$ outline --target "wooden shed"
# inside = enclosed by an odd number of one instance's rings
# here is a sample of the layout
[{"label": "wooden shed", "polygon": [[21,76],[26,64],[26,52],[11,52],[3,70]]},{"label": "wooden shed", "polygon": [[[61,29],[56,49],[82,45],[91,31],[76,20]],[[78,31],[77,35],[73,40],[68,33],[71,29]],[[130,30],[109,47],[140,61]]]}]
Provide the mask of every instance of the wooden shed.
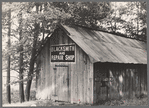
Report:
[{"label": "wooden shed", "polygon": [[143,94],[147,94],[147,46],[145,42],[140,41],[133,39],[127,38],[112,34],[106,32],[93,30],[89,28],[74,25],[70,26],[64,25],[59,25],[55,30],[51,36],[47,38],[37,58],[37,68],[38,68],[36,80],[37,87],[36,98],[39,99],[47,99],[63,101],[67,101],[73,103],[83,103],[94,104],[100,102],[101,100],[112,99],[129,98],[138,97]]}]

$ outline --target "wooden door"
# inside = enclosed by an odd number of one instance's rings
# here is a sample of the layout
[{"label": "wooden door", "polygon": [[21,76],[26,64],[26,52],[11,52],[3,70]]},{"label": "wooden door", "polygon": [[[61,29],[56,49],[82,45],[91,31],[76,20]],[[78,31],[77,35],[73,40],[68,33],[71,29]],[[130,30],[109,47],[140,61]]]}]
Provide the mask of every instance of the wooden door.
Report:
[{"label": "wooden door", "polygon": [[69,101],[69,76],[68,67],[56,67],[56,71],[57,70],[55,74],[56,78],[56,84],[55,91],[58,98],[58,100],[63,101]]}]

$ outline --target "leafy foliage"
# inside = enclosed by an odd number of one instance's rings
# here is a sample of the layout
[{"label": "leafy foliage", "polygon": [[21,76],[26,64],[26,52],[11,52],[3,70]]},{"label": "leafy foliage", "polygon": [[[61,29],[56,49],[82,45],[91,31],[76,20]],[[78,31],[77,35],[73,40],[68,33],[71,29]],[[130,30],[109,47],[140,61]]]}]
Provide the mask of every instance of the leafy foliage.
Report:
[{"label": "leafy foliage", "polygon": [[98,23],[97,21],[102,19],[106,17],[109,13],[111,8],[110,5],[110,3],[104,2],[53,2],[52,5],[56,7],[60,8],[61,11],[65,11],[65,12],[70,14],[72,16],[66,20],[65,21],[64,23],[67,24],[75,24],[89,27],[93,27],[93,28],[97,27],[97,23]]},{"label": "leafy foliage", "polygon": [[[100,29],[111,32],[124,34],[128,37],[139,39],[146,40],[146,35],[147,35],[146,31],[147,27],[146,20],[147,13],[146,8],[146,2],[127,2],[126,5],[121,5],[123,6],[117,8],[118,4],[113,4],[110,2],[13,2],[7,3],[9,2],[3,2],[2,9],[2,27],[3,45],[3,61],[7,60],[8,55],[11,55],[11,71],[19,72],[19,60],[20,58],[18,53],[20,53],[20,46],[23,45],[23,67],[24,73],[22,74],[26,77],[29,71],[30,64],[35,38],[37,38],[37,42],[35,46],[36,53],[37,52],[42,43],[46,36],[52,33],[56,26],[56,25],[60,23],[65,24],[74,24],[78,25],[85,26],[95,29]],[[9,20],[7,15],[10,8],[12,12],[11,23],[11,47],[8,49],[5,45],[7,39],[8,31],[8,24]],[[18,22],[20,18],[19,15],[21,12],[23,16],[22,21],[22,27],[20,27]],[[39,25],[39,30],[36,37],[35,35],[36,31],[36,25]],[[22,29],[22,38],[23,39],[19,40],[19,33]],[[7,63],[3,63],[3,68],[6,69],[5,64]]]},{"label": "leafy foliage", "polygon": [[101,29],[103,29],[107,31],[112,32],[123,34],[126,36],[124,37],[128,37],[141,40],[146,41],[147,34],[146,33],[147,26],[146,21],[147,14],[146,7],[146,2],[125,2],[125,5],[123,1],[122,4],[123,5],[117,6],[121,3],[117,2],[112,2],[111,4],[112,8],[110,13],[107,17],[102,20],[98,21],[101,23],[99,25]]}]

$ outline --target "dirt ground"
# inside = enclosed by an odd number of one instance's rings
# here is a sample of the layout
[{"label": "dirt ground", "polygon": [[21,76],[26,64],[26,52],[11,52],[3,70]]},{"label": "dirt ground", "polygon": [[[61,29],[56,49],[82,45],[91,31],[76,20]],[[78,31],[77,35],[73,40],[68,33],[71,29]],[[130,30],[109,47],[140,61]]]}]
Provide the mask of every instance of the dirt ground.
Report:
[{"label": "dirt ground", "polygon": [[[3,93],[2,100],[3,98],[2,103],[5,106],[10,106],[8,107],[15,106],[90,106],[92,105],[84,104],[73,104],[66,102],[57,102],[50,100],[36,100],[35,97],[35,93],[33,90],[31,93],[31,97],[29,102],[19,103],[19,95],[18,91],[16,91],[12,93],[11,96],[11,104],[8,104],[6,98],[6,93]],[[117,100],[109,100],[101,101],[97,104],[93,105],[96,106],[148,106],[148,97],[146,96],[142,96],[144,97],[138,98],[129,99],[125,100],[127,99],[123,100],[125,99]]]},{"label": "dirt ground", "polygon": [[[146,96],[147,97],[139,98],[132,99],[122,100],[116,100],[102,101],[102,102],[95,105],[93,106],[148,106],[148,97]],[[93,105],[81,104],[74,104],[63,102],[54,102],[50,100],[46,100],[44,101],[39,101],[35,104],[38,106],[91,106]]]},{"label": "dirt ground", "polygon": [[[73,104],[66,102],[57,102],[50,100],[33,100],[35,101],[31,101],[22,103],[20,103],[4,104],[4,108],[5,107],[9,106],[8,107],[12,106],[10,107],[17,106],[39,106],[37,107],[44,106],[91,106],[93,105],[81,104]],[[97,104],[93,106],[148,106],[148,98],[146,97],[141,99],[137,99],[121,100],[114,100],[103,102],[97,105]]]}]

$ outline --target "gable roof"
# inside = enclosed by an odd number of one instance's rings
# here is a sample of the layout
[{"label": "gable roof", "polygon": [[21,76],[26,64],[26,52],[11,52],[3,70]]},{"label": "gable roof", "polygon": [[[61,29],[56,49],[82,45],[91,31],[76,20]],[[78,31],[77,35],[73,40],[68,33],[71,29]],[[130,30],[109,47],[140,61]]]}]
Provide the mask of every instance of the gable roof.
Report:
[{"label": "gable roof", "polygon": [[112,34],[100,31],[92,30],[87,28],[76,26],[71,26],[61,25],[64,31],[66,31],[69,37],[81,48],[82,48],[85,53],[89,55],[89,57],[93,58],[94,62],[107,62],[122,63],[126,63],[143,64],[147,64],[147,46],[145,42],[140,41],[133,39],[122,37]]}]

